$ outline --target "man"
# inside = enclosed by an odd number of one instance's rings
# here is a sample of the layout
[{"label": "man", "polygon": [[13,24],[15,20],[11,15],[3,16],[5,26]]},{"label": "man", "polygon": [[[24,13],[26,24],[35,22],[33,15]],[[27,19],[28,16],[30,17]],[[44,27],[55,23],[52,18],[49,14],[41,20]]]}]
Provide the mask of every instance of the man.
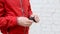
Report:
[{"label": "man", "polygon": [[30,25],[33,23],[33,20],[30,20],[29,17],[34,17],[35,21],[38,22],[39,20],[38,16],[33,14],[31,10],[29,0],[0,0],[0,29],[3,34],[28,34],[28,30]]}]

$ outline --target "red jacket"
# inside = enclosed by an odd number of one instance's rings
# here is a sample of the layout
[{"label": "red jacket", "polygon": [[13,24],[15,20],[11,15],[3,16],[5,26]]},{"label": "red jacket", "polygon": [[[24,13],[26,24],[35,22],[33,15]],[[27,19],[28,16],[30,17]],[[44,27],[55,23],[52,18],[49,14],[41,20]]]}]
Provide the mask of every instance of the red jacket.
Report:
[{"label": "red jacket", "polygon": [[[22,0],[22,5],[20,1],[21,0],[0,0],[0,29],[3,34],[8,34],[6,33],[11,34],[28,34],[28,31],[29,27],[26,27],[26,28],[22,26],[19,26],[17,23],[17,17],[23,16],[24,14],[25,17],[29,17],[32,13],[30,6],[29,0]],[[22,6],[24,10],[22,13]]]}]

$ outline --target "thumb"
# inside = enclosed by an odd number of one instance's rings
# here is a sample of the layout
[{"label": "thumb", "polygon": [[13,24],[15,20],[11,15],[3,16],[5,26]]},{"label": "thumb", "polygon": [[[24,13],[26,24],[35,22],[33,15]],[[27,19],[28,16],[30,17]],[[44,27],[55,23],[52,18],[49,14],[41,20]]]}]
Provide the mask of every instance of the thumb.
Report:
[{"label": "thumb", "polygon": [[28,20],[29,23],[33,23],[35,21],[31,20]]}]

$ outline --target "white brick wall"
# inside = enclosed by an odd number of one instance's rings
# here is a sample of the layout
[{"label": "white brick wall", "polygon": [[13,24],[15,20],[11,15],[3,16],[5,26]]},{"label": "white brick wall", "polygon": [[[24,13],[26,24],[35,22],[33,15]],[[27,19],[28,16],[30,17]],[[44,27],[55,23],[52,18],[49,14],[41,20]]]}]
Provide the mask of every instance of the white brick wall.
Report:
[{"label": "white brick wall", "polygon": [[60,0],[31,0],[32,10],[32,11],[37,13],[40,17],[40,22],[37,24],[33,23],[35,24],[32,24],[32,26],[30,28],[29,34],[60,34]]}]

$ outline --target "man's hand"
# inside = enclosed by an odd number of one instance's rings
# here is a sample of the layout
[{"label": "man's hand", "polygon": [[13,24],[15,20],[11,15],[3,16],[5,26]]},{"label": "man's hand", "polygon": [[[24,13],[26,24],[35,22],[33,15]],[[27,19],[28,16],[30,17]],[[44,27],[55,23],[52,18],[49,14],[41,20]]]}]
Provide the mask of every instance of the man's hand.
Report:
[{"label": "man's hand", "polygon": [[18,25],[26,27],[28,27],[32,25],[33,21],[28,19],[29,18],[23,17],[17,17]]},{"label": "man's hand", "polygon": [[34,17],[34,20],[37,22],[35,23],[39,22],[40,19],[39,19],[38,15],[34,14],[33,14],[29,17]]}]

